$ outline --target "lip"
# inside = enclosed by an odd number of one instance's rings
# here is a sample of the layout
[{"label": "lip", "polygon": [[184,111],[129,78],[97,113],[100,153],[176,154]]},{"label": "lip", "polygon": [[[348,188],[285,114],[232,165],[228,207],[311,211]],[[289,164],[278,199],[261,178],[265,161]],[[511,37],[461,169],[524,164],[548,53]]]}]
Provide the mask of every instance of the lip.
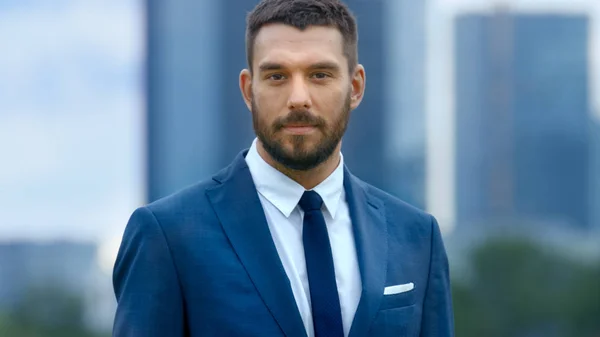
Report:
[{"label": "lip", "polygon": [[307,134],[314,131],[317,127],[310,125],[288,125],[283,128],[285,131],[293,134],[300,135]]}]

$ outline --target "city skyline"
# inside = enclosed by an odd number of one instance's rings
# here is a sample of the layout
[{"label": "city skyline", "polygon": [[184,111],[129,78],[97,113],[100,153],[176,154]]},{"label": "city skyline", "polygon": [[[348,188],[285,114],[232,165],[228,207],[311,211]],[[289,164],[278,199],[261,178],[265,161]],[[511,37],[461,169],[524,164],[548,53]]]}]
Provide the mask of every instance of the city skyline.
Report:
[{"label": "city skyline", "polygon": [[590,111],[595,121],[600,121],[600,2],[584,0],[542,0],[533,2],[528,0],[432,0],[427,10],[428,34],[427,40],[426,101],[426,130],[428,137],[426,145],[427,150],[426,171],[426,194],[428,210],[437,216],[443,231],[451,232],[456,224],[456,196],[455,165],[455,85],[454,23],[455,18],[462,14],[491,14],[499,8],[512,13],[531,13],[542,14],[546,13],[583,14],[590,16],[590,60],[588,72],[590,76]]},{"label": "city skyline", "polygon": [[[0,149],[6,164],[0,166],[0,190],[10,192],[0,194],[0,241],[69,239],[79,241],[94,241],[107,245],[120,236],[130,214],[136,206],[143,203],[145,194],[144,151],[144,102],[142,82],[144,21],[142,1],[75,1],[63,0],[50,6],[39,1],[7,2],[0,5],[0,39],[7,47],[0,57]],[[451,52],[452,37],[446,39],[453,16],[461,12],[490,12],[494,2],[459,0],[448,1],[432,0],[426,6],[428,22],[426,85],[426,130],[437,137],[427,141],[427,209],[437,215],[442,226],[449,227],[454,219],[454,203],[450,196],[453,190],[452,169],[445,163],[452,162],[453,131],[448,128],[453,118]],[[598,85],[600,47],[598,29],[600,4],[582,1],[546,1],[535,4],[515,0],[501,2],[514,4],[514,11],[542,12],[547,11],[588,12],[592,18],[591,100],[596,120],[600,120]],[[106,17],[113,18],[111,26],[104,25]],[[33,25],[29,22],[42,22],[45,26]]]}]

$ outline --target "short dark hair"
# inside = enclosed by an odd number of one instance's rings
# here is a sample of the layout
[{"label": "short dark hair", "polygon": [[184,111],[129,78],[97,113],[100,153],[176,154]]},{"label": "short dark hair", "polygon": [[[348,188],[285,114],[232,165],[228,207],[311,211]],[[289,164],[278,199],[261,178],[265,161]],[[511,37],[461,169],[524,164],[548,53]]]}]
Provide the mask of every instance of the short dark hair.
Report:
[{"label": "short dark hair", "polygon": [[343,51],[348,63],[350,72],[354,70],[358,62],[358,52],[357,48],[358,38],[356,19],[347,6],[341,0],[263,0],[247,15],[246,38],[247,62],[251,72],[254,53],[254,43],[259,31],[264,25],[272,23],[282,23],[303,30],[310,26],[329,26],[336,27],[341,33],[343,37]]}]

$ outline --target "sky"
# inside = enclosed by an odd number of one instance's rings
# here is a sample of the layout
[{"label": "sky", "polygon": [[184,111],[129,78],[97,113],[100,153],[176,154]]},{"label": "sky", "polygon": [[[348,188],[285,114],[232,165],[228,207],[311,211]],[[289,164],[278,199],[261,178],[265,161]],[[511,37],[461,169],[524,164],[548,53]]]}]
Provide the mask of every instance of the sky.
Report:
[{"label": "sky", "polygon": [[133,208],[143,201],[142,133],[143,109],[142,84],[143,20],[140,0],[62,0],[56,1],[28,0],[0,2],[0,112],[0,241],[64,239],[98,241],[120,234]]},{"label": "sky", "polygon": [[[142,0],[5,0],[0,3],[0,171],[0,241],[69,239],[102,242],[102,250],[113,253],[132,210],[144,202],[144,104],[142,79],[144,28]],[[452,17],[463,11],[488,11],[497,3],[509,4],[518,11],[588,12],[593,16],[591,62],[593,100],[600,100],[600,65],[597,61],[600,49],[600,0],[429,0],[428,5],[427,131],[437,136],[428,141],[428,209],[438,217],[441,224],[452,224],[453,215],[453,169],[452,90]],[[600,101],[593,101],[596,112],[600,112]]]}]

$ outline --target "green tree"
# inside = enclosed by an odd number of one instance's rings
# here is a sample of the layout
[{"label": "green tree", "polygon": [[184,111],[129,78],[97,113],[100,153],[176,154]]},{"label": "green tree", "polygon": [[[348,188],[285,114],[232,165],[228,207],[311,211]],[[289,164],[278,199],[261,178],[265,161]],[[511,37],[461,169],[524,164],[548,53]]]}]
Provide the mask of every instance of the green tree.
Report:
[{"label": "green tree", "polygon": [[457,336],[466,337],[484,336],[491,337],[528,337],[532,336],[557,337],[600,337],[600,263],[590,265],[567,258],[561,254],[541,249],[537,245],[521,239],[496,239],[488,242],[475,250],[470,257],[471,277],[468,282],[454,282],[453,287]]},{"label": "green tree", "polygon": [[30,289],[24,299],[19,303],[9,312],[4,315],[0,314],[0,336],[13,337],[101,337],[88,330],[85,324],[83,303],[80,298],[74,296],[59,288],[49,287],[44,288]]}]

